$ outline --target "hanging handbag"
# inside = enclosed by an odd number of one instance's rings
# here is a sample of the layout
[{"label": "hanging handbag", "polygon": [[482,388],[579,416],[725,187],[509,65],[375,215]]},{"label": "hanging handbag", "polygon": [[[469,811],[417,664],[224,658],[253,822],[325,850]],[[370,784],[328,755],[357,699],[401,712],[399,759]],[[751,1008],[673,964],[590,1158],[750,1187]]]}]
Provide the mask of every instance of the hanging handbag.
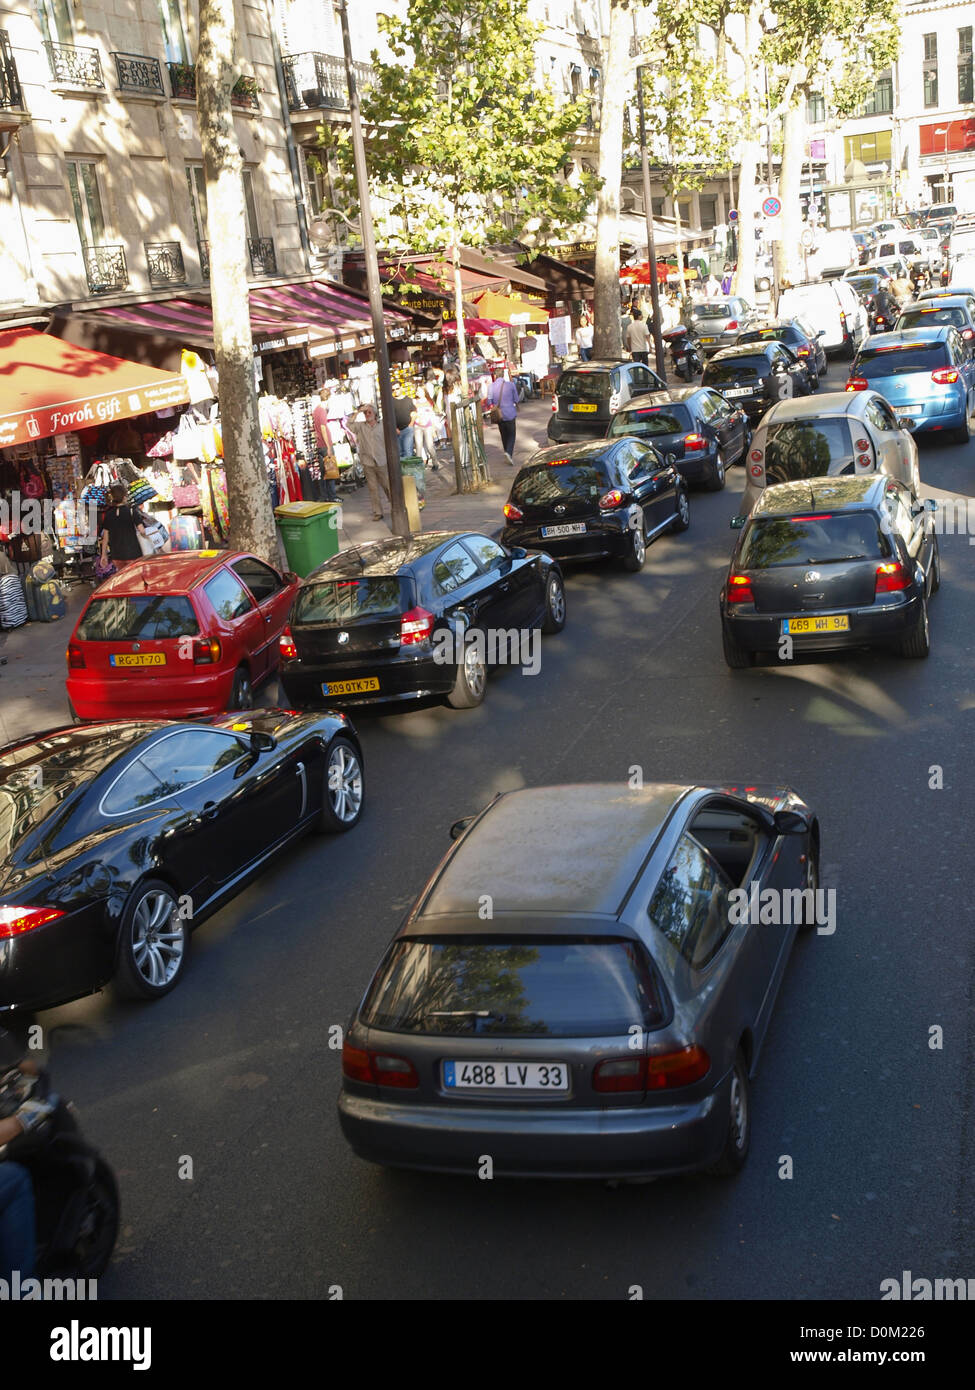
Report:
[{"label": "hanging handbag", "polygon": [[199,426],[188,413],[180,418],[179,425],[173,441],[173,457],[178,460],[195,460],[199,458],[201,453],[201,443]]},{"label": "hanging handbag", "polygon": [[173,503],[177,509],[195,508],[200,506],[200,494],[199,485],[195,484],[181,484],[173,486]]},{"label": "hanging handbag", "polygon": [[500,424],[502,417],[499,405],[492,405],[487,412],[487,418],[490,423],[496,425]]},{"label": "hanging handbag", "polygon": [[323,477],[327,480],[337,480],[340,476],[340,470],[336,456],[332,453],[326,453],[323,458],[322,463],[322,469]]}]

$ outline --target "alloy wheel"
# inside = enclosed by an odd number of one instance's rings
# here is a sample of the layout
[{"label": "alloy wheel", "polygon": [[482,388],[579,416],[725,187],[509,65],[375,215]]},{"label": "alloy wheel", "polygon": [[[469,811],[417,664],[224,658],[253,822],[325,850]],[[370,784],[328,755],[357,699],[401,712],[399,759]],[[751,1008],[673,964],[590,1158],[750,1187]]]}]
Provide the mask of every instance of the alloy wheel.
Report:
[{"label": "alloy wheel", "polygon": [[132,922],[132,957],[140,975],[152,988],[160,988],[169,984],[179,970],[185,950],[185,930],[176,917],[177,905],[172,895],[161,889],[151,889],[142,898],[135,910]]},{"label": "alloy wheel", "polygon": [[353,750],[344,743],[338,743],[332,750],[329,757],[327,782],[330,805],[337,819],[343,823],[349,823],[357,817],[361,808],[363,792],[363,779],[361,766]]},{"label": "alloy wheel", "polygon": [[566,608],[564,588],[559,580],[553,577],[549,582],[548,603],[550,617],[555,624],[561,625],[565,622]]}]

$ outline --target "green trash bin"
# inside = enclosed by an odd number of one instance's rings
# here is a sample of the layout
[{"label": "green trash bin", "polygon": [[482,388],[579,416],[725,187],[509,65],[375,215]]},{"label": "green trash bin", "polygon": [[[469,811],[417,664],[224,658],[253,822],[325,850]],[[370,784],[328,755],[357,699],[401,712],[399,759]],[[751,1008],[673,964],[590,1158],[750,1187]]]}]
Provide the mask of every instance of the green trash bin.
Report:
[{"label": "green trash bin", "polygon": [[338,503],[303,501],[283,504],[275,508],[276,523],[281,536],[290,569],[303,578],[318,566],[338,552],[338,528],[341,508]]},{"label": "green trash bin", "polygon": [[417,456],[407,456],[400,459],[401,473],[404,477],[411,477],[415,483],[418,501],[425,501],[426,479],[426,472],[423,459]]}]

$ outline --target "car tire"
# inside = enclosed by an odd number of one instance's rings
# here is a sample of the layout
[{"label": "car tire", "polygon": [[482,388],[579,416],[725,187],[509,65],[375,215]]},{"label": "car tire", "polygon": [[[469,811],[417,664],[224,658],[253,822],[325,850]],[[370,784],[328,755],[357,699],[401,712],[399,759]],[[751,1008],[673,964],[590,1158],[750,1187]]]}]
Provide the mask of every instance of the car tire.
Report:
[{"label": "car tire", "polygon": [[964,423],[953,433],[952,438],[953,442],[958,445],[965,446],[969,444],[971,440],[971,429],[970,420],[966,412]]},{"label": "car tire", "polygon": [[933,550],[930,575],[929,593],[933,594],[937,592],[941,585],[941,567],[940,550],[936,534],[933,538]]},{"label": "car tire", "polygon": [[720,448],[716,454],[711,476],[707,484],[707,491],[720,491],[724,489],[726,482],[726,467],[723,452]]},{"label": "car tire", "polygon": [[454,685],[445,699],[450,708],[461,709],[474,708],[482,703],[486,694],[487,669],[484,663],[476,659],[477,645],[469,645],[465,643],[463,660],[458,664]]},{"label": "car tire", "polygon": [[246,666],[242,665],[235,670],[232,688],[227,707],[229,711],[240,710],[251,710],[254,706],[254,695],[249,671]]},{"label": "car tire", "polygon": [[346,735],[338,734],[327,747],[323,777],[322,808],[315,828],[322,834],[339,834],[352,829],[360,820],[364,798],[364,779],[361,756],[353,742]]},{"label": "car tire", "polygon": [[723,624],[722,631],[722,640],[725,662],[732,669],[746,669],[753,666],[755,662],[755,653],[742,647],[731,638]]},{"label": "car tire", "polygon": [[804,889],[812,890],[814,895],[812,911],[803,910],[803,919],[799,925],[799,930],[806,933],[816,926],[815,893],[820,886],[819,877],[819,859],[818,848],[810,836],[806,860],[806,871]]},{"label": "car tire", "polygon": [[680,489],[677,494],[676,503],[676,511],[672,529],[676,534],[686,531],[690,524],[690,511],[689,496],[686,489]]},{"label": "car tire", "polygon": [[545,602],[545,613],[541,629],[543,634],[550,635],[560,632],[564,628],[566,617],[566,606],[564,585],[561,575],[554,573],[550,573],[546,581]]},{"label": "car tire", "polygon": [[809,377],[809,388],[810,394],[818,392],[820,384],[819,374],[812,372]]},{"label": "car tire", "polygon": [[632,528],[630,533],[631,537],[627,551],[622,560],[622,565],[625,570],[632,573],[639,572],[645,564],[646,554],[645,518],[642,518],[640,524]]},{"label": "car tire", "polygon": [[925,659],[930,653],[930,639],[929,624],[926,598],[922,597],[921,604],[921,612],[913,631],[900,645],[899,651],[903,657],[911,659]]},{"label": "car tire", "polygon": [[130,998],[154,1000],[171,991],[182,977],[189,948],[189,927],[180,915],[177,895],[168,883],[155,879],[146,879],[140,883],[130,896],[123,911],[117,951],[116,982],[121,993]]},{"label": "car tire", "polygon": [[747,1159],[750,1143],[750,1091],[747,1067],[743,1052],[739,1049],[735,1058],[729,1091],[728,1130],[723,1150],[718,1159],[708,1170],[711,1175],[724,1177],[736,1175],[744,1166]]}]

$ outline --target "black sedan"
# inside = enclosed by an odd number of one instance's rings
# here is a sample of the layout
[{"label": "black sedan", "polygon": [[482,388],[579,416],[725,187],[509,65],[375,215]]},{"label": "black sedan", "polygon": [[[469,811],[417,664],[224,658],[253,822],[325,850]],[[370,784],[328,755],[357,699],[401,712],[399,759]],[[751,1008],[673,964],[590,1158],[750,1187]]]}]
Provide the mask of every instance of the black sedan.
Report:
[{"label": "black sedan", "polygon": [[240,891],[282,849],[306,831],[341,832],[351,829],[361,816],[364,786],[362,752],[354,729],[342,715],[302,716],[283,709],[222,715],[201,722],[123,721],[53,729],[0,750],[0,1014],[46,1008],[91,993],[115,977],[123,993],[151,1000],[171,991],[185,970],[190,932]]},{"label": "black sedan", "polygon": [[940,586],[940,558],[932,515],[936,503],[920,501],[910,489],[883,473],[856,478],[827,478],[768,486],[746,522],[719,598],[726,664],[735,669],[752,666],[758,653],[774,653],[781,662],[799,659],[804,652],[885,646],[909,658],[926,658],[930,648],[928,599]]},{"label": "black sedan", "polygon": [[[490,1153],[495,1176],[635,1178],[704,1169],[725,1177],[740,1171],[747,1158],[751,1125],[750,1088],[795,937],[802,928],[835,931],[834,893],[818,888],[820,829],[815,813],[788,787],[649,785],[633,791],[620,782],[522,789],[499,796],[481,813],[451,827],[458,843],[438,867],[392,942],[345,1034],[339,1116],[344,1135],[358,1156],[379,1164],[475,1176]],[[476,908],[485,884],[490,884],[494,909],[488,921]]]},{"label": "black sedan", "polygon": [[288,625],[280,640],[280,679],[288,700],[297,707],[371,705],[439,697],[455,708],[471,708],[483,701],[489,668],[512,664],[533,675],[538,668],[538,632],[554,633],[563,629],[566,613],[564,586],[559,565],[547,555],[529,555],[524,548],[503,545],[486,535],[467,532],[437,532],[387,540],[341,552],[307,576],[298,592]]},{"label": "black sedan", "polygon": [[746,330],[737,337],[737,345],[777,341],[785,344],[798,359],[806,365],[809,370],[811,390],[817,390],[821,379],[826,375],[828,364],[825,350],[821,342],[826,330],[816,330],[799,317],[772,321]]},{"label": "black sedan", "polygon": [[674,465],[686,481],[716,491],[724,488],[727,467],[742,460],[750,442],[750,433],[744,411],[732,406],[716,391],[696,385],[649,393],[636,398],[616,415],[610,427],[609,438],[629,436],[650,442],[666,462]]},{"label": "black sedan", "polygon": [[627,570],[640,571],[645,561],[647,544],[667,530],[686,531],[690,517],[687,484],[675,465],[667,462],[653,446],[634,438],[627,437],[541,450],[518,472],[503,511],[507,521],[501,536],[506,544],[543,549],[563,560],[584,561],[609,557],[619,559]]},{"label": "black sedan", "polygon": [[775,341],[736,346],[721,350],[706,365],[702,379],[702,385],[711,387],[736,406],[741,407],[752,421],[758,421],[770,406],[781,400],[811,394],[813,387],[812,376],[808,367],[783,343]]}]

